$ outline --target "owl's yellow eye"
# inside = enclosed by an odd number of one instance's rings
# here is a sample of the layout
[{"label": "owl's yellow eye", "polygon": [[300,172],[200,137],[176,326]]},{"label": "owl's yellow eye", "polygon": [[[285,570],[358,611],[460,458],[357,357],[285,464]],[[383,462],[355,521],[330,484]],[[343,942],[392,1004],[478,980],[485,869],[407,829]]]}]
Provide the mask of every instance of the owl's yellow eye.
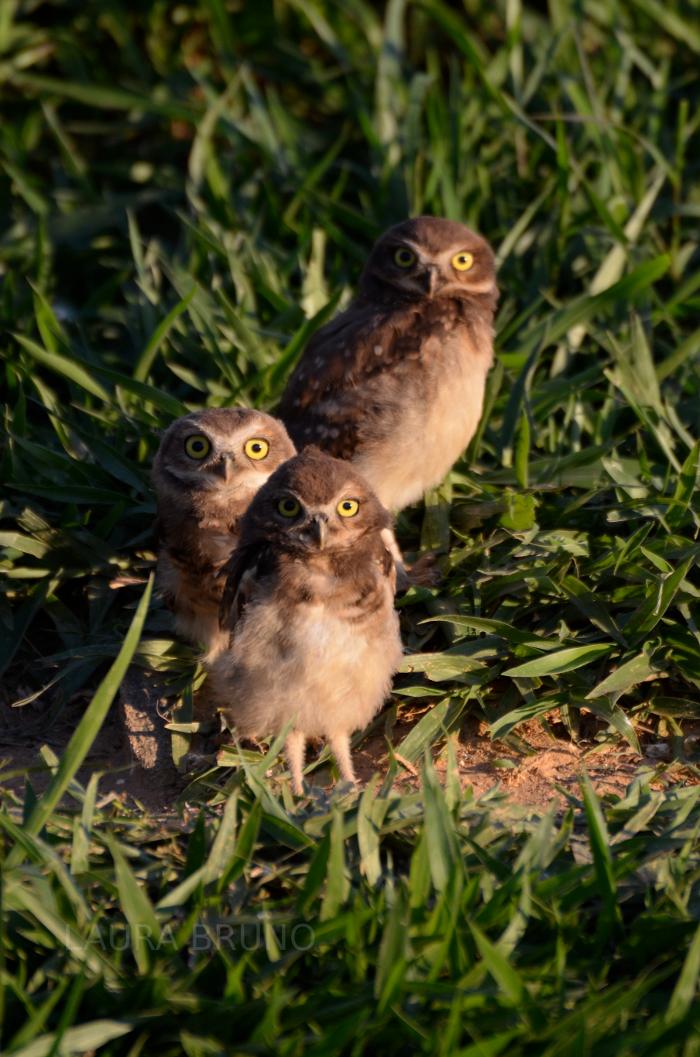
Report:
[{"label": "owl's yellow eye", "polygon": [[191,458],[197,460],[202,460],[211,452],[211,443],[205,435],[195,434],[189,436],[185,441],[185,452]]},{"label": "owl's yellow eye", "polygon": [[301,507],[298,501],[292,497],[285,497],[278,502],[277,508],[280,514],[286,518],[296,518],[300,512]]},{"label": "owl's yellow eye", "polygon": [[245,443],[244,450],[246,455],[253,460],[260,460],[265,459],[269,452],[270,448],[268,441],[262,438],[251,438]]},{"label": "owl's yellow eye", "polygon": [[400,268],[409,268],[416,262],[416,256],[412,251],[405,247],[401,247],[394,252],[394,261]]},{"label": "owl's yellow eye", "polygon": [[454,269],[458,271],[468,271],[473,265],[474,261],[473,254],[466,252],[460,252],[453,256],[451,263]]},{"label": "owl's yellow eye", "polygon": [[338,503],[336,510],[340,516],[345,518],[349,518],[354,516],[358,513],[360,505],[359,501],[355,499],[344,499]]}]

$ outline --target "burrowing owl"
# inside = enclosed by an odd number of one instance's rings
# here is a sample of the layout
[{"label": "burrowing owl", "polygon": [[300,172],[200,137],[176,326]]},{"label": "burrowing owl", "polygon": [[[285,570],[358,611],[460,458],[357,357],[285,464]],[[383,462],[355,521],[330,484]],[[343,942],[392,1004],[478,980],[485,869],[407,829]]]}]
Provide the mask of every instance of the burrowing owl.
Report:
[{"label": "burrowing owl", "polygon": [[350,460],[369,482],[383,505],[395,512],[419,499],[428,488],[439,484],[473,437],[481,414],[486,377],[492,361],[493,317],[498,294],[492,250],[483,238],[458,222],[425,216],[403,222],[385,232],[374,245],[360,280],[359,291],[351,306],[315,334],[290,379],[278,411],[298,449],[313,443],[334,456]]},{"label": "burrowing owl", "polygon": [[153,465],[153,482],[157,498],[159,543],[158,578],[161,589],[174,612],[178,631],[189,640],[202,645],[207,653],[215,649],[222,638],[219,629],[219,607],[224,583],[217,575],[237,544],[241,519],[255,493],[277,467],[294,454],[294,448],[282,424],[263,412],[239,408],[220,408],[195,412],[175,421],[165,432]]},{"label": "burrowing owl", "polygon": [[222,609],[222,626],[231,630],[230,645],[215,656],[208,675],[208,692],[233,730],[244,736],[262,737],[277,734],[290,724],[287,751],[295,791],[301,793],[305,738],[315,736],[327,738],[344,779],[354,780],[349,735],[368,724],[384,702],[401,657],[399,627],[394,605],[395,567],[380,535],[391,520],[363,477],[350,466],[311,447],[279,468],[257,494],[243,520],[239,545],[232,558]]}]

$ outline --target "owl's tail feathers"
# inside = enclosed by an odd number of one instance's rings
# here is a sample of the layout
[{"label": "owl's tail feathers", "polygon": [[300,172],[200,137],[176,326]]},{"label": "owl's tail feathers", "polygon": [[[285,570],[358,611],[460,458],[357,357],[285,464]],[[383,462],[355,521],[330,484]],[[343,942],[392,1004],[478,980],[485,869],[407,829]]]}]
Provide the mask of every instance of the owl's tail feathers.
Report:
[{"label": "owl's tail feathers", "polygon": [[440,566],[440,560],[444,555],[438,552],[424,552],[409,566],[405,566],[404,570],[410,585],[429,587],[437,587],[443,582],[443,572]]},{"label": "owl's tail feathers", "polygon": [[442,579],[442,574],[438,564],[439,554],[432,552],[423,553],[411,566],[407,565],[398,544],[392,528],[386,528],[381,531],[382,541],[395,566],[396,574],[395,592],[400,593],[406,592],[411,586],[435,587],[439,585]]}]

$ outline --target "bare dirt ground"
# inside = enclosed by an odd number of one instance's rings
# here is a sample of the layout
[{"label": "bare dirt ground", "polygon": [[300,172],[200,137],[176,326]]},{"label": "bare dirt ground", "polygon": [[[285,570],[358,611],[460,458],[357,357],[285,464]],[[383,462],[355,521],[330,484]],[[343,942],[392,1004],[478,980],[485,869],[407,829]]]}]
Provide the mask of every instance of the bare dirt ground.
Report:
[{"label": "bare dirt ground", "polygon": [[[623,743],[600,745],[591,738],[574,744],[559,727],[530,721],[517,728],[522,751],[491,739],[487,724],[470,717],[453,740],[461,784],[477,798],[497,788],[517,804],[544,810],[553,803],[564,806],[567,794],[579,796],[579,778],[584,767],[599,795],[622,795],[637,773],[643,770],[656,788],[699,783],[698,770],[671,760],[670,746],[660,739],[648,739],[642,757]],[[158,700],[139,675],[130,674],[78,777],[84,782],[95,769],[103,773],[99,792],[140,804],[154,814],[170,814],[176,800],[194,774],[181,775],[174,766],[170,751],[170,735],[159,712]],[[40,700],[19,708],[0,703],[0,788],[21,799],[27,777],[38,792],[46,785],[50,772],[40,750],[43,745],[58,756],[65,747],[87,699],[80,694],[56,716]],[[375,772],[383,778],[389,765],[385,733],[371,734],[353,751],[358,779],[363,786]],[[425,709],[403,708],[391,732],[391,743],[396,749]],[[395,780],[396,790],[418,788],[420,781],[418,766],[398,756],[400,767]],[[332,780],[328,767],[313,772],[312,783],[327,786]],[[435,756],[436,771],[444,777],[447,756],[438,744]]]},{"label": "bare dirt ground", "polygon": [[[471,788],[475,799],[497,787],[517,804],[544,809],[554,803],[564,807],[567,793],[580,797],[579,780],[584,767],[600,797],[607,794],[622,796],[630,783],[642,769],[647,773],[659,763],[659,758],[638,755],[626,746],[618,744],[600,747],[591,742],[574,743],[568,739],[550,736],[535,720],[518,727],[518,733],[532,754],[528,755],[491,740],[486,723],[476,724],[476,729],[461,733],[455,750],[462,788]],[[375,770],[385,771],[388,762],[385,743],[377,738],[360,747],[355,754],[358,776],[364,783]],[[652,780],[652,785],[659,788],[671,784],[695,784],[698,780],[686,769],[674,767]],[[419,787],[420,781],[418,769],[408,764],[398,782],[402,785]],[[447,767],[444,752],[436,761],[436,771],[443,777]]]}]

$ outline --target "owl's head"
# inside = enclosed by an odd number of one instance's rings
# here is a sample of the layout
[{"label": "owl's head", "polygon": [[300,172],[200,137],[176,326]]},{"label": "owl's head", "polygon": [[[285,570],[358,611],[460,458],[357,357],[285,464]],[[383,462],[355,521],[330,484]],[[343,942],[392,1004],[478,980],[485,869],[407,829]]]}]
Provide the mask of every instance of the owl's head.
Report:
[{"label": "owl's head", "polygon": [[165,432],[154,462],[153,481],[157,492],[179,490],[202,492],[251,493],[257,490],[277,467],[295,453],[295,449],[282,423],[261,411],[240,408],[217,408],[191,413],[175,421]]},{"label": "owl's head", "polygon": [[299,554],[346,550],[356,545],[361,538],[390,526],[391,518],[374,493],[367,481],[346,462],[332,457],[311,446],[278,468],[256,495],[246,513],[242,527],[242,541],[267,540],[288,551]]},{"label": "owl's head", "polygon": [[485,301],[494,306],[498,292],[496,283],[494,254],[487,240],[460,223],[437,217],[422,216],[399,223],[382,234],[373,247],[360,280],[360,291],[366,297],[383,301],[399,298],[403,300],[419,300],[444,296]]}]

